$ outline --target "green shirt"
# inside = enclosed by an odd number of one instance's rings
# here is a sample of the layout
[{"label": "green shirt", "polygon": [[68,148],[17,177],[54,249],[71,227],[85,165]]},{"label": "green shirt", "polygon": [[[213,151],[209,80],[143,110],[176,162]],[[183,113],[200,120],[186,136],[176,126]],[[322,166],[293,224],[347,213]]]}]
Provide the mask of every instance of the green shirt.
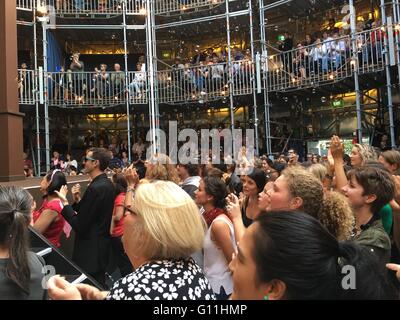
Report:
[{"label": "green shirt", "polygon": [[388,235],[390,236],[392,231],[393,219],[392,209],[390,205],[388,204],[386,204],[379,212],[379,214],[381,218],[383,227]]}]

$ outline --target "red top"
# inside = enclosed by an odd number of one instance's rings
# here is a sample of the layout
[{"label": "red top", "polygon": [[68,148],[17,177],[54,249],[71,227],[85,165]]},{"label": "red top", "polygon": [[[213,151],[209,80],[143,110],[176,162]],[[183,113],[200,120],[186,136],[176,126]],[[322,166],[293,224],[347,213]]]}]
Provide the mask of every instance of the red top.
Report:
[{"label": "red top", "polygon": [[44,200],[41,207],[38,211],[34,211],[33,218],[34,224],[38,220],[41,214],[46,210],[51,210],[57,212],[58,216],[56,220],[51,223],[43,235],[54,245],[58,248],[60,245],[60,237],[64,227],[65,221],[64,217],[60,214],[63,208],[62,202],[58,199],[55,199],[49,202],[46,198]]},{"label": "red top", "polygon": [[[122,217],[115,225],[111,235],[113,237],[121,237],[123,234],[123,228],[124,220],[124,216],[122,216]],[[125,197],[125,193],[120,193],[116,198],[114,204],[113,216],[117,215],[116,214],[116,208],[119,206],[124,206]]]}]

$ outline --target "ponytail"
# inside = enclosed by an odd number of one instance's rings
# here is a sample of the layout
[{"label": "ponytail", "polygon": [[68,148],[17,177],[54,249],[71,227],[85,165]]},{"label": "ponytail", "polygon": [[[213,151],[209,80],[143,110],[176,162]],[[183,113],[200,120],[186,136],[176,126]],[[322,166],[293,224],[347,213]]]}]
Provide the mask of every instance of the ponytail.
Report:
[{"label": "ponytail", "polygon": [[0,245],[8,250],[9,257],[4,272],[6,277],[9,279],[27,295],[30,293],[29,287],[31,274],[28,259],[28,249],[29,245],[28,236],[28,227],[31,217],[32,198],[28,192],[18,187],[0,187]]},{"label": "ponytail", "polygon": [[29,222],[23,214],[17,211],[12,212],[13,218],[12,216],[13,221],[10,228],[9,239],[9,259],[6,268],[6,276],[25,292],[28,296],[29,294],[30,269],[29,267],[27,254],[28,248],[28,237],[27,226]]}]

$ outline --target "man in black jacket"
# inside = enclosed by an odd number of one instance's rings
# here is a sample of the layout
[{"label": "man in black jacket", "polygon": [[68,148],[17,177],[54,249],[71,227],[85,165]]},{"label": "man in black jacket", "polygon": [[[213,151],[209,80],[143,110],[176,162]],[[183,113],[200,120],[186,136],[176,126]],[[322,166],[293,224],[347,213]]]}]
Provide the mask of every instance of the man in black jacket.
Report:
[{"label": "man in black jacket", "polygon": [[105,273],[108,262],[110,243],[110,227],[114,204],[115,196],[114,186],[103,171],[109,166],[110,156],[107,150],[100,148],[92,148],[87,154],[85,160],[85,172],[90,176],[91,182],[81,200],[80,191],[80,185],[75,185],[72,190],[75,203],[71,206],[66,204],[61,213],[76,233],[73,256],[73,261],[102,285],[105,286]]}]

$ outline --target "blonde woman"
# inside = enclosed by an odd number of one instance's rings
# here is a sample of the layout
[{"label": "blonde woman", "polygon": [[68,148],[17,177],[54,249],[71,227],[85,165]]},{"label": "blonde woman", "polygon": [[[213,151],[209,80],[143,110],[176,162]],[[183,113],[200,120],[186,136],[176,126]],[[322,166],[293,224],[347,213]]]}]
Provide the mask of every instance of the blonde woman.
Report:
[{"label": "blonde woman", "polygon": [[198,213],[198,208],[188,194],[174,183],[166,181],[153,181],[155,182],[140,185],[137,189],[131,207],[125,207],[125,214],[123,242],[125,251],[135,270],[134,272],[116,282],[110,292],[102,292],[88,285],[72,285],[56,275],[48,281],[49,293],[52,299],[89,300],[203,300],[214,299],[214,295],[208,281],[201,270],[190,256],[192,254],[202,248],[206,227],[204,220]]}]

